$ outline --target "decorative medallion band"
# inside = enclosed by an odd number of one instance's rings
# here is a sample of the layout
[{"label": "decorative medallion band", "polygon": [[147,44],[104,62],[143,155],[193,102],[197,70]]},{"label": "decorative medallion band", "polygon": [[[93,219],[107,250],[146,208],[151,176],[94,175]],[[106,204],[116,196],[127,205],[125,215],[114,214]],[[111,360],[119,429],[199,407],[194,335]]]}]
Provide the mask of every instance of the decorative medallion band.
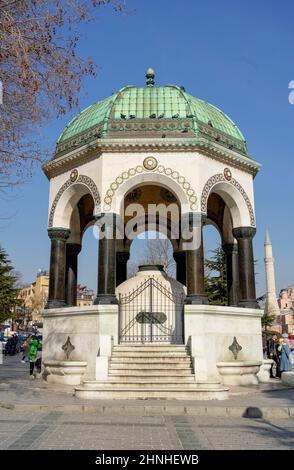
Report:
[{"label": "decorative medallion band", "polygon": [[100,210],[97,209],[100,205],[100,197],[98,189],[94,181],[89,177],[85,175],[78,175],[78,172],[75,168],[71,173],[69,178],[61,187],[55,197],[50,210],[48,228],[52,228],[55,213],[57,205],[61,197],[66,190],[71,186],[75,184],[82,184],[88,188],[93,198],[95,207],[95,212]]},{"label": "decorative medallion band", "polygon": [[232,177],[231,169],[225,168],[223,174],[217,174],[209,178],[205,185],[201,195],[201,212],[207,213],[207,201],[213,187],[217,184],[221,182],[225,182],[232,185],[239,191],[243,198],[245,202],[249,212],[250,219],[250,223],[253,228],[256,224],[255,217],[252,205],[246,192],[240,183]]},{"label": "decorative medallion band", "polygon": [[197,210],[198,206],[197,202],[197,198],[194,190],[191,185],[184,176],[180,175],[179,172],[167,167],[158,164],[157,160],[153,157],[148,157],[144,160],[143,164],[129,169],[121,173],[111,184],[105,195],[104,200],[103,210],[108,212],[111,208],[111,205],[115,196],[115,194],[119,187],[121,185],[130,178],[136,175],[140,174],[144,172],[151,172],[163,174],[169,177],[177,182],[181,186],[185,193],[189,202],[191,210]]}]

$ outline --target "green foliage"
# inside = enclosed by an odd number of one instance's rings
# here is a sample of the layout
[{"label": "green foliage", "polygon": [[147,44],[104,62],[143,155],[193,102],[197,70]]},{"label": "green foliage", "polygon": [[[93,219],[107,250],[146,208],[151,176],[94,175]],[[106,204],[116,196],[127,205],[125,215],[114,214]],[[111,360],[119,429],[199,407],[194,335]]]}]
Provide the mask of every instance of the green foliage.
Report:
[{"label": "green foliage", "polygon": [[4,321],[15,316],[14,312],[15,308],[14,307],[19,304],[18,293],[19,295],[19,290],[16,286],[18,279],[15,273],[7,254],[4,249],[0,247],[0,321]]},{"label": "green foliage", "polygon": [[262,326],[266,331],[267,329],[267,328],[271,327],[273,323],[274,323],[276,319],[276,315],[274,314],[267,313],[265,312],[262,317],[261,320]]},{"label": "green foliage", "polygon": [[224,251],[220,245],[219,247],[211,251],[212,255],[210,259],[205,259],[205,287],[207,296],[210,303],[216,305],[227,305],[227,285],[226,262],[226,257]]}]

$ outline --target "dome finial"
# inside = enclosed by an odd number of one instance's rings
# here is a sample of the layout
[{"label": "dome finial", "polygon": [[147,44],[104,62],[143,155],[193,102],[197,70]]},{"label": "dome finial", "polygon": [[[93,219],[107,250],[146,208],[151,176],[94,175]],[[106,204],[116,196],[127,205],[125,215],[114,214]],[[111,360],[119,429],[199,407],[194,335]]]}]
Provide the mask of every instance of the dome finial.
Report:
[{"label": "dome finial", "polygon": [[154,80],[155,74],[154,70],[153,69],[149,67],[147,70],[146,75],[147,80],[146,83],[147,86],[154,86],[155,82]]}]

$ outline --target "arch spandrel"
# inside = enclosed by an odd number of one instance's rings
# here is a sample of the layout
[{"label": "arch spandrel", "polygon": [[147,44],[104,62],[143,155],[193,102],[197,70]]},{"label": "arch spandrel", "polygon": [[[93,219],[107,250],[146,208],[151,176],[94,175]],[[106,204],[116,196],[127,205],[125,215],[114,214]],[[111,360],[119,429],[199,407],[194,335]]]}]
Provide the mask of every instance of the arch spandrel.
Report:
[{"label": "arch spandrel", "polygon": [[70,228],[72,214],[78,202],[84,195],[89,194],[92,196],[94,203],[94,213],[100,213],[100,196],[99,191],[94,181],[89,177],[85,175],[80,175],[74,180],[70,177],[60,188],[55,197],[51,206],[49,214],[48,227],[49,228],[61,226],[61,227]]}]

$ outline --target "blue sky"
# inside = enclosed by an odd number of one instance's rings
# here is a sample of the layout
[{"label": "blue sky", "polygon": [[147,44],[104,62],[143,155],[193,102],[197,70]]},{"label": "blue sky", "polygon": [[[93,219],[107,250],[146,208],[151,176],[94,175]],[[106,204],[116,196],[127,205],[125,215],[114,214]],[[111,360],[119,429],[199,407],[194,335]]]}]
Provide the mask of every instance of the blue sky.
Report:
[{"label": "blue sky", "polygon": [[[294,106],[289,104],[289,82],[294,79],[293,53],[294,33],[293,25],[294,5],[292,1],[252,0],[212,0],[206,4],[197,0],[127,0],[129,15],[114,13],[110,8],[100,9],[96,21],[81,27],[82,38],[79,48],[81,54],[93,58],[100,67],[98,77],[84,80],[84,87],[80,95],[80,108],[84,107],[106,97],[127,84],[143,85],[145,81],[145,70],[150,66],[156,70],[156,83],[162,85],[172,83],[185,86],[188,93],[217,105],[234,120],[245,135],[251,156],[263,164],[262,169],[255,179],[255,201],[257,221],[257,232],[254,242],[255,256],[258,260],[257,290],[260,295],[264,292],[263,242],[266,225],[270,230],[276,263],[277,290],[294,282],[292,233],[294,228],[293,199],[293,183],[294,171],[293,156]],[[0,230],[0,242],[9,253],[15,267],[23,274],[23,281],[33,281],[38,268],[47,268],[49,263],[49,240],[47,236],[48,182],[41,169],[37,168],[31,180],[21,188],[8,193],[0,200],[0,213],[2,218]],[[95,288],[97,265],[97,243],[89,229],[85,235],[80,262],[79,281]],[[53,146],[63,128],[71,116],[49,123],[43,130],[42,140]],[[206,250],[212,249],[217,241],[215,230],[205,230]]]}]

